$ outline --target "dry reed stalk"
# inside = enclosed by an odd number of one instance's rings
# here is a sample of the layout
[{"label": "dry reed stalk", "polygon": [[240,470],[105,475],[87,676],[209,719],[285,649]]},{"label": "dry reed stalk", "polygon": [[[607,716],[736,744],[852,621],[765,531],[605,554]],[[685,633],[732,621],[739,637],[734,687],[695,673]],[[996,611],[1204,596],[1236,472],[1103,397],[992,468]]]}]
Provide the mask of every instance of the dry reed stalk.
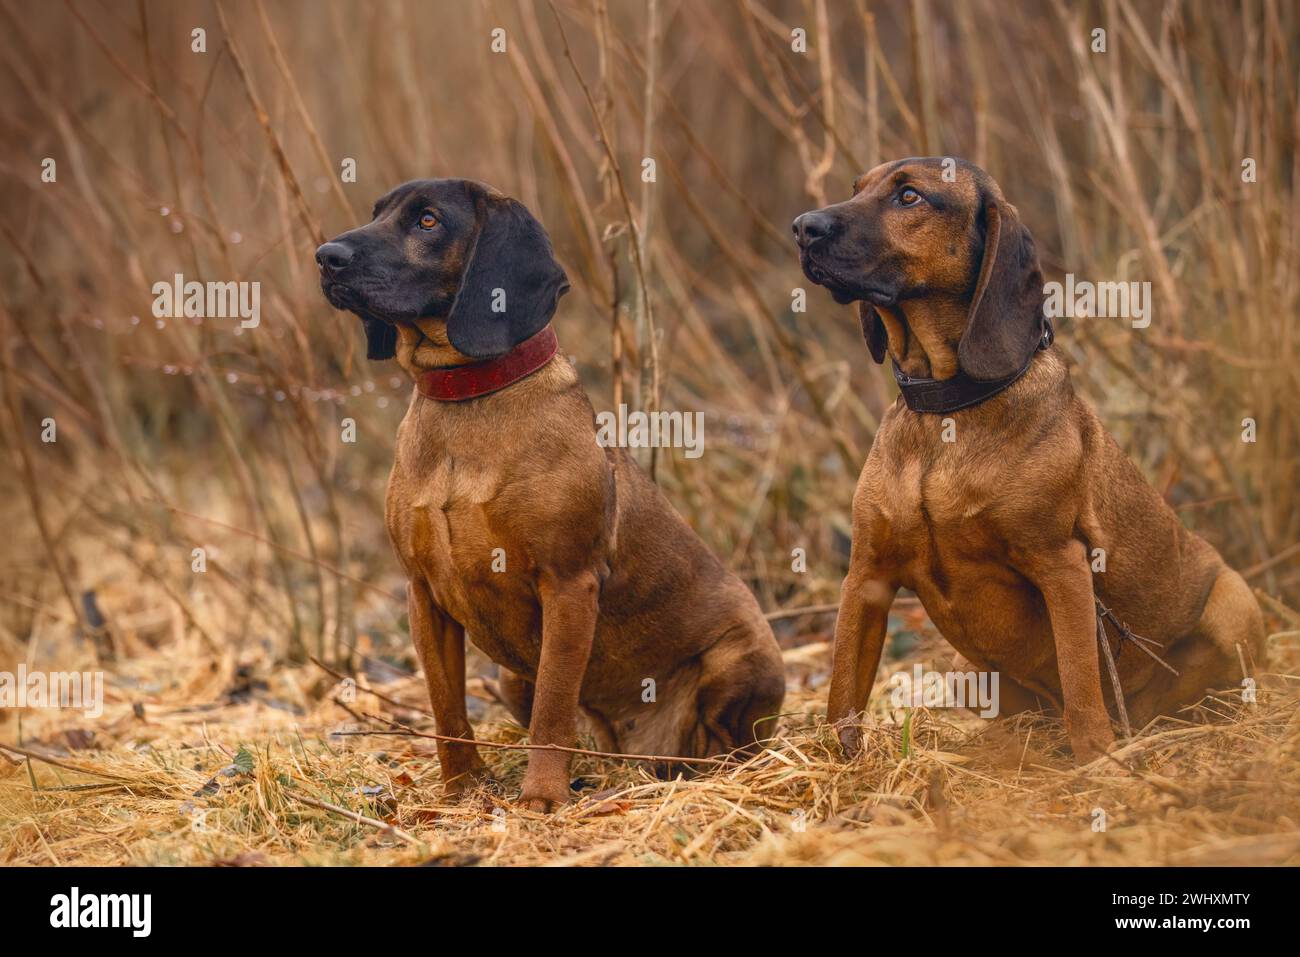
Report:
[{"label": "dry reed stalk", "polygon": [[[639,294],[644,302],[645,344],[648,349],[644,362],[649,371],[649,400],[644,410],[653,415],[661,406],[658,349],[658,335],[655,323],[647,270],[642,252],[643,241],[623,175],[614,150],[610,136],[590,87],[584,79],[572,54],[562,22],[553,2],[548,0],[561,40],[564,55],[584,94],[597,129],[598,138],[604,149],[623,210],[625,223],[631,234],[631,245],[638,282]],[[652,449],[649,470],[651,477],[655,476],[656,449]]]}]

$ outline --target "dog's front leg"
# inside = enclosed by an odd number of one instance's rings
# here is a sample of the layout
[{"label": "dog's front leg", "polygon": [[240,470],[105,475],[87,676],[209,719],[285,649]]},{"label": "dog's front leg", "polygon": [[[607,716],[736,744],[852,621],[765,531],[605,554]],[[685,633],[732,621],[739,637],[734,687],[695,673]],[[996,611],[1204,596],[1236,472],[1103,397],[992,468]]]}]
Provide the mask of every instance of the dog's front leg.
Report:
[{"label": "dog's front leg", "polygon": [[[438,733],[453,737],[472,738],[473,734],[468,718],[465,699],[464,631],[462,627],[435,607],[425,583],[412,578],[408,584],[408,614],[411,635],[424,672]],[[444,793],[457,795],[473,787],[485,773],[485,767],[474,745],[439,741],[436,745],[442,772]]]},{"label": "dog's front leg", "polygon": [[[594,573],[586,571],[564,577],[543,572],[538,585],[542,608],[542,643],[529,728],[531,744],[571,747],[575,744],[580,691],[594,638],[598,609],[599,581]],[[530,810],[545,812],[568,800],[570,752],[534,750],[530,754],[523,784],[522,801]]]},{"label": "dog's front leg", "polygon": [[880,658],[887,629],[888,615],[897,587],[882,576],[874,566],[862,562],[852,565],[843,583],[834,640],[832,670],[828,702],[828,720],[836,732],[846,756],[855,756],[861,748],[860,715],[866,706]]},{"label": "dog's front leg", "polygon": [[1052,629],[1062,693],[1066,729],[1077,763],[1086,763],[1100,756],[1114,744],[1114,736],[1102,694],[1094,592],[1085,547],[1081,542],[1071,541],[1055,551],[1031,555],[1022,571],[1041,591],[1047,607]]}]

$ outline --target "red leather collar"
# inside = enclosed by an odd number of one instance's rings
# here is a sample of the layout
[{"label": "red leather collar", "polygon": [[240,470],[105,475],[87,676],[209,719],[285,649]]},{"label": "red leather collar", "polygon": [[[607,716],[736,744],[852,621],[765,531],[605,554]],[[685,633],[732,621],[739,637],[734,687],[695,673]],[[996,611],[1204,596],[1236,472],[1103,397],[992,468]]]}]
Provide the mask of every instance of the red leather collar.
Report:
[{"label": "red leather collar", "polygon": [[516,346],[508,353],[480,362],[459,366],[437,368],[423,372],[417,378],[417,388],[425,397],[441,401],[462,401],[486,395],[503,389],[543,367],[558,352],[558,340],[552,326],[548,325],[539,332]]}]

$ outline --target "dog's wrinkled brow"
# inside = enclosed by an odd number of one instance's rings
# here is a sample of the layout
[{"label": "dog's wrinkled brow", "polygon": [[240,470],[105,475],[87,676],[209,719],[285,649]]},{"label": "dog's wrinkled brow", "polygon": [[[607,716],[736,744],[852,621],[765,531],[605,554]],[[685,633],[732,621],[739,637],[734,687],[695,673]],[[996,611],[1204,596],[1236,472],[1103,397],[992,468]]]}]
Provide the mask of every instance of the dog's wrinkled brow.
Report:
[{"label": "dog's wrinkled brow", "polygon": [[400,187],[391,191],[378,199],[375,204],[372,211],[372,219],[377,217],[381,212],[396,205],[400,205],[412,193],[412,189]]},{"label": "dog's wrinkled brow", "polygon": [[884,164],[860,175],[853,183],[853,190],[854,196],[867,189],[873,182],[890,184],[891,188],[899,186],[906,182],[915,181],[914,168],[910,160],[901,160],[888,165],[886,169]]}]

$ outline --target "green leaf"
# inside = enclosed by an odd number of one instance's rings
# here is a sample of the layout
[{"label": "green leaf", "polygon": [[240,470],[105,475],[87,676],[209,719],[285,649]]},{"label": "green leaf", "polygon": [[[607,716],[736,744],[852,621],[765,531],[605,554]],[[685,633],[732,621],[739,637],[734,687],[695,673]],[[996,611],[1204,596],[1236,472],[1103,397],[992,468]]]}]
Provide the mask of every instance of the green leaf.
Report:
[{"label": "green leaf", "polygon": [[252,775],[255,766],[254,755],[246,747],[241,746],[235,756],[233,761],[233,765],[241,774]]}]

